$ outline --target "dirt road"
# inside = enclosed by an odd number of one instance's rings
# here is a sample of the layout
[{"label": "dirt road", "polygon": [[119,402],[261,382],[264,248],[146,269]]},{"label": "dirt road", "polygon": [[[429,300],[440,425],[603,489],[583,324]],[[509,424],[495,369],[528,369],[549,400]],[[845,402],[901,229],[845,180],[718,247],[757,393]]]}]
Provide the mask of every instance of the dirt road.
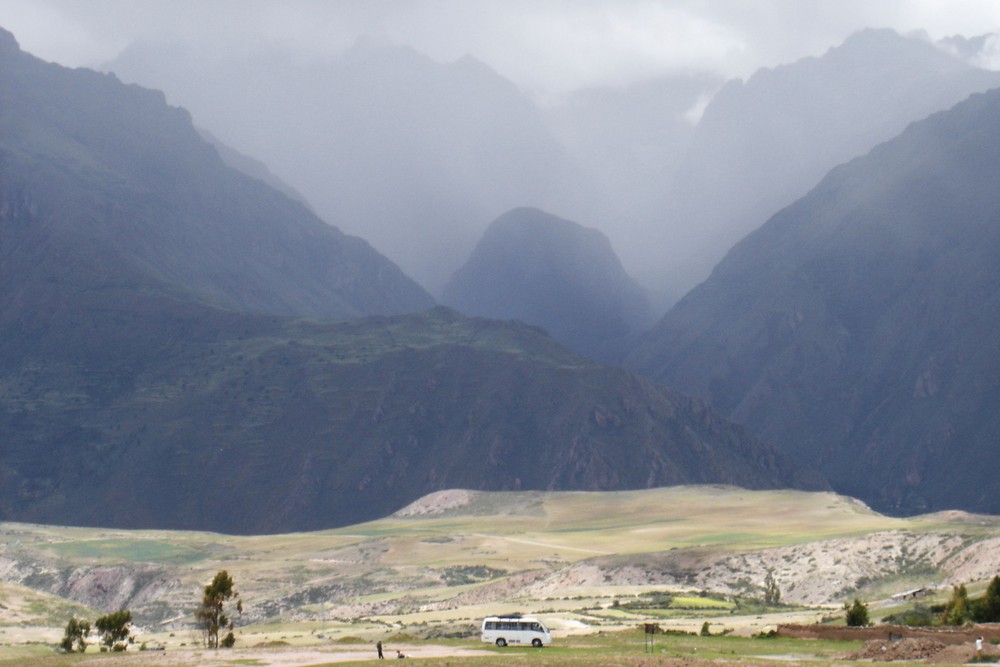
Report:
[{"label": "dirt road", "polygon": [[[188,667],[230,667],[235,664],[251,664],[263,667],[307,667],[339,662],[377,660],[376,648],[353,645],[340,647],[314,647],[248,648],[216,651],[208,650],[180,650],[131,652],[116,655],[89,653],[77,665],[99,667],[106,664],[118,667]],[[432,645],[394,645],[384,650],[386,659],[395,659],[397,649],[408,657],[419,658],[442,657],[463,657],[489,655],[489,651]]]}]

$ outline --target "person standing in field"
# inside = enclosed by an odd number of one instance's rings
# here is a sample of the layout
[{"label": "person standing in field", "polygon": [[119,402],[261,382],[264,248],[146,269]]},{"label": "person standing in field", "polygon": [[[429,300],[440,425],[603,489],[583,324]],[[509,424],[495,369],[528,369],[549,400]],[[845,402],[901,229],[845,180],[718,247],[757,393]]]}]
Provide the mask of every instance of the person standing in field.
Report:
[{"label": "person standing in field", "polygon": [[376,645],[377,651],[378,659],[384,659],[382,642],[379,640]]}]

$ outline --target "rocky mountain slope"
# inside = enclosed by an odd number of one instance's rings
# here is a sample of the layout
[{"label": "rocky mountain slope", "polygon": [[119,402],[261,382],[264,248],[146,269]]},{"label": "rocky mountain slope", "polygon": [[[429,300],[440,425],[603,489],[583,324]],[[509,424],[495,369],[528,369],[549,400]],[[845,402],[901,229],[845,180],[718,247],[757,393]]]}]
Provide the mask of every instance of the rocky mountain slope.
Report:
[{"label": "rocky mountain slope", "polygon": [[630,366],[680,390],[702,396],[797,460],[815,462],[838,490],[864,499],[880,509],[905,512],[951,507],[984,512],[1000,512],[990,467],[1000,426],[1000,354],[995,344],[1000,300],[1000,91],[990,91],[909,127],[902,135],[830,173],[814,190],[737,245],[707,280],[670,311],[630,357]]},{"label": "rocky mountain slope", "polygon": [[569,348],[596,359],[619,361],[618,355],[626,346],[626,338],[652,323],[648,302],[643,291],[626,273],[606,237],[599,232],[556,217],[539,210],[521,208],[506,213],[491,224],[468,260],[453,276],[443,291],[442,302],[470,315],[519,320],[542,327]]},{"label": "rocky mountain slope", "polygon": [[822,479],[785,466],[767,446],[697,402],[621,371],[596,365],[567,351],[544,333],[521,324],[467,319],[445,309],[335,323],[325,319],[410,310],[430,304],[430,297],[360,239],[345,236],[312,215],[303,205],[224,165],[216,151],[197,136],[185,111],[165,105],[161,94],[118,82],[113,76],[45,64],[20,51],[13,37],[3,32],[0,49],[0,394],[0,516],[6,519],[73,524],[211,529],[228,532],[273,532],[340,525],[385,515],[427,492],[450,486],[491,489],[617,489],[689,482],[725,482],[751,487],[824,486]]},{"label": "rocky mountain slope", "polygon": [[514,206],[533,205],[563,210],[588,192],[583,176],[556,141],[542,114],[515,85],[470,56],[444,65],[409,48],[375,38],[363,38],[340,55],[304,62],[294,53],[273,44],[257,43],[235,51],[206,53],[189,45],[145,42],[133,44],[106,67],[125,80],[164,90],[171,101],[191,110],[197,122],[231,146],[262,161],[305,196],[326,219],[367,240],[435,294],[468,254],[488,222]]},{"label": "rocky mountain slope", "polygon": [[0,514],[6,519],[70,524],[201,529],[246,533],[313,529],[373,519],[389,513],[427,492],[450,487],[485,489],[623,489],[696,482],[724,482],[748,487],[823,486],[822,480],[786,466],[745,430],[715,415],[704,405],[619,370],[596,365],[565,351],[544,334],[519,324],[466,319],[442,308],[423,315],[335,324],[301,323],[155,305],[153,312],[87,301],[110,322],[104,329],[81,316],[81,331],[45,337],[17,358],[4,354],[0,416],[5,433]]},{"label": "rocky mountain slope", "polygon": [[[666,185],[651,216],[657,225],[636,239],[649,262],[660,268],[660,280],[674,290],[677,299],[705,278],[730,247],[784,207],[809,192],[830,169],[897,135],[910,123],[950,107],[977,92],[1000,86],[1000,72],[979,69],[918,37],[904,37],[890,30],[863,30],[823,55],[756,72],[747,81],[731,80],[710,101],[698,125],[690,149]],[[632,259],[634,248],[622,245],[623,258]]]},{"label": "rocky mountain slope", "polygon": [[12,34],[0,33],[2,108],[0,112],[3,221],[4,318],[12,318],[12,309],[26,309],[17,318],[31,318],[29,311],[54,308],[40,296],[10,300],[29,287],[99,283],[128,287],[159,285],[220,306],[264,313],[321,317],[348,317],[418,311],[434,304],[428,294],[361,239],[344,235],[309,212],[303,205],[224,165],[217,152],[194,130],[188,112],[165,104],[162,93],[124,85],[112,76],[45,63],[21,51]]}]

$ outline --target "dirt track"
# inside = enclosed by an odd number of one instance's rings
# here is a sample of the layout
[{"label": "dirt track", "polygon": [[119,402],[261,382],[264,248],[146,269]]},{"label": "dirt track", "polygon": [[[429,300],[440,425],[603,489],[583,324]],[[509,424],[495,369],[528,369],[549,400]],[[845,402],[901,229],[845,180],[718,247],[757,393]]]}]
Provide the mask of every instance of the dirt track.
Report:
[{"label": "dirt track", "polygon": [[[87,654],[74,664],[97,667],[106,664],[118,667],[161,666],[165,667],[195,665],[199,667],[230,667],[238,662],[266,667],[307,667],[313,665],[341,662],[377,660],[375,647],[346,646],[323,648],[252,648],[225,650],[217,652],[210,650],[198,650],[129,652],[125,654]],[[401,650],[407,657],[418,658],[447,657],[464,657],[490,655],[488,651],[431,645],[395,645],[385,650],[386,659],[396,659],[396,649]]]}]

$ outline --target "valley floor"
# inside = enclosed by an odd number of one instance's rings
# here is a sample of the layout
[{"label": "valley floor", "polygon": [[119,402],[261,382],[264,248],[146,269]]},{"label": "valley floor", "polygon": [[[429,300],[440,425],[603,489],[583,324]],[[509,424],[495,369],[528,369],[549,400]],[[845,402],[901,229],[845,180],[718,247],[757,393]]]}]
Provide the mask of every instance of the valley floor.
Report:
[{"label": "valley floor", "polygon": [[[479,667],[535,665],[550,667],[594,667],[606,665],[633,667],[671,666],[676,667],[767,665],[775,666],[868,664],[892,658],[899,664],[965,664],[973,661],[975,654],[972,644],[963,642],[929,652],[920,640],[903,639],[895,649],[884,649],[878,640],[862,643],[858,641],[787,638],[704,637],[660,635],[649,645],[640,632],[630,631],[560,640],[545,649],[518,648],[496,649],[478,644],[473,640],[436,642],[386,643],[384,652],[387,659],[395,659],[396,649],[425,666],[438,667],[460,664]],[[24,654],[14,658],[0,647],[0,665],[43,667],[74,665],[129,667],[235,667],[242,664],[263,667],[313,667],[367,664],[377,659],[374,644],[351,644],[346,645],[262,647],[215,651],[196,649],[137,652],[110,655],[95,653],[74,656],[34,655]],[[986,650],[986,658],[1000,659],[1000,647],[990,644]]]}]

